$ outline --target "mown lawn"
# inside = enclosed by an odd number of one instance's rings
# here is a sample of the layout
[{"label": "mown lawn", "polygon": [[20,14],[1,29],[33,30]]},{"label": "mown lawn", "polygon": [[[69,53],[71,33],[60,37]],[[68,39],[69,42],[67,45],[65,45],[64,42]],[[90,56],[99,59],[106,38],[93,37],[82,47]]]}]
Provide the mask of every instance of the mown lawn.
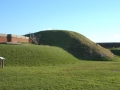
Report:
[{"label": "mown lawn", "polygon": [[120,48],[117,48],[109,49],[117,56],[110,61],[85,61],[79,60],[74,57],[70,54],[62,49],[57,47],[45,46],[36,46],[32,45],[24,46],[18,46],[10,45],[12,46],[4,45],[0,45],[0,55],[6,58],[5,62],[5,66],[4,69],[0,68],[0,90],[120,90]]},{"label": "mown lawn", "polygon": [[71,63],[78,62],[78,59],[76,58],[72,55],[66,51],[61,48],[53,46],[41,45],[29,45],[31,44],[26,45],[22,44],[24,45],[5,45],[0,44],[0,56],[5,57],[6,60],[5,63],[6,66],[43,66],[62,64],[66,64]]},{"label": "mown lawn", "polygon": [[40,66],[33,67],[35,66],[30,67],[26,66],[6,66],[2,69],[0,69],[0,90],[120,90],[120,62],[114,62],[116,61],[110,62],[103,62],[97,61],[99,62],[93,61],[80,61],[74,64],[69,64],[50,66],[44,66],[38,67]]}]

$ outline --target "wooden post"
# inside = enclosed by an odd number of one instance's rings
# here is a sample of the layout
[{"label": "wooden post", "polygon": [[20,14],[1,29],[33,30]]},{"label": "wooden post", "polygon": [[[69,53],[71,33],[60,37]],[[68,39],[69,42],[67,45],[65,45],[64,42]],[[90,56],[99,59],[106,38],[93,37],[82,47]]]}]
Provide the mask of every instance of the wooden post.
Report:
[{"label": "wooden post", "polygon": [[2,61],[2,68],[4,68],[4,60],[0,60]]},{"label": "wooden post", "polygon": [[0,67],[3,68],[4,68],[4,60],[0,59]]}]

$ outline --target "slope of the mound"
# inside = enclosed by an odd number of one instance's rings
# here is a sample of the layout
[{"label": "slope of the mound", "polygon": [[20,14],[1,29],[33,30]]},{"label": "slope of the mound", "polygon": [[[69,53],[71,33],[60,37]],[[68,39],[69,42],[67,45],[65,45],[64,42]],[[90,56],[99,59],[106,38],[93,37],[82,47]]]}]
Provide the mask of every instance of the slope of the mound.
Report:
[{"label": "slope of the mound", "polygon": [[70,31],[64,30],[45,30],[47,31],[42,31],[34,33],[37,35],[40,34],[41,36],[39,42],[39,44],[47,45],[56,46],[60,47],[64,49],[75,56],[76,57],[80,59],[95,59],[99,60],[97,59],[107,60],[107,58],[109,58],[113,57],[113,55],[110,50],[106,49],[95,43],[90,40],[84,36],[78,33]]},{"label": "slope of the mound", "polygon": [[50,46],[36,45],[0,45],[0,56],[2,56],[6,58],[5,63],[5,65],[10,66],[18,65],[21,66],[34,66],[47,65],[51,65],[64,64],[73,63],[79,60],[77,59],[73,56],[61,48],[57,47]]}]

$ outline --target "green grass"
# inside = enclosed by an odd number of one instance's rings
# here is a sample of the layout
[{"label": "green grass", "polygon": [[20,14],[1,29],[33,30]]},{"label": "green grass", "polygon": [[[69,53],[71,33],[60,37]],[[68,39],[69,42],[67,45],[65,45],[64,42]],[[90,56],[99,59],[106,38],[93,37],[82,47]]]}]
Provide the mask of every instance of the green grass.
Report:
[{"label": "green grass", "polygon": [[0,90],[119,90],[120,88],[120,80],[120,62],[105,62],[87,61],[79,61],[79,63],[58,65],[54,66],[47,66],[35,67],[17,66],[7,66],[3,69],[0,69]]},{"label": "green grass", "polygon": [[120,56],[120,47],[118,48],[112,48],[110,49],[112,53],[113,52],[115,55]]},{"label": "green grass", "polygon": [[61,48],[53,46],[50,46],[36,45],[25,44],[21,45],[7,45],[1,44],[0,47],[0,56],[2,56],[6,58],[5,63],[6,66],[34,66],[49,65],[64,64],[73,63],[78,61],[78,59]]},{"label": "green grass", "polygon": [[[42,46],[25,44],[21,45],[2,45],[1,43],[0,48],[0,56],[2,56],[6,58],[5,62],[5,66],[4,69],[0,68],[0,90],[119,90],[120,88],[120,56],[119,52],[120,48],[117,48],[109,49],[116,55],[113,61],[86,61],[78,60],[70,54],[64,50],[58,47],[50,46]],[[118,50],[115,53],[114,50]]]},{"label": "green grass", "polygon": [[[40,34],[41,36],[39,40],[39,44],[46,45],[61,47],[62,48],[76,57],[76,58],[84,60],[88,59],[91,60],[91,59],[94,60],[98,60],[98,57],[100,61],[101,60],[106,61],[113,57],[112,53],[107,49],[104,48],[97,44],[93,42],[83,35],[80,34],[72,31],[64,30],[47,30],[45,31],[36,32],[35,34],[38,35]],[[104,57],[102,59],[101,56],[103,53]]]}]

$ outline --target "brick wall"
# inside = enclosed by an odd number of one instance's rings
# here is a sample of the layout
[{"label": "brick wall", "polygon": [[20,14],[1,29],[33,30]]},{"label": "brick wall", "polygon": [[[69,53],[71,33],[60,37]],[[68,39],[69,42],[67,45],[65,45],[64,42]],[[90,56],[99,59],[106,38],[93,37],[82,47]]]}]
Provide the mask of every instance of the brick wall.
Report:
[{"label": "brick wall", "polygon": [[18,38],[16,37],[12,37],[11,40],[11,42],[29,42],[29,39]]},{"label": "brick wall", "polygon": [[10,34],[0,34],[0,42],[25,42],[29,43],[29,37],[21,36]]},{"label": "brick wall", "polygon": [[9,41],[14,42],[29,42],[29,38],[24,36],[21,36],[10,34],[8,35],[8,39],[12,39]]},{"label": "brick wall", "polygon": [[0,35],[0,42],[7,42],[7,38],[5,37],[1,37]]},{"label": "brick wall", "polygon": [[7,42],[7,35],[5,34],[0,34],[0,42]]}]

